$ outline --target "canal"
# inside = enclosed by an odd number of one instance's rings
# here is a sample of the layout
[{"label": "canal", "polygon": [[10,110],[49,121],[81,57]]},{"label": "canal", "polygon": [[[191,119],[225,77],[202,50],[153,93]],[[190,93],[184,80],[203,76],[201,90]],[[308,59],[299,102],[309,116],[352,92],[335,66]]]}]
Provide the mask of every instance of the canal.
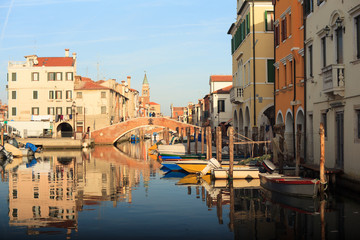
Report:
[{"label": "canal", "polygon": [[163,172],[157,160],[148,155],[149,142],[141,142],[137,144],[122,144],[117,148],[110,146],[100,146],[88,151],[72,151],[44,152],[35,159],[16,159],[10,164],[2,166],[0,189],[0,239],[222,239],[358,239],[358,231],[360,224],[360,205],[358,196],[328,193],[325,200],[291,198],[270,193],[261,188],[258,180],[237,180],[230,184],[225,181],[212,181],[207,177],[200,179],[193,175],[187,175],[181,172]]}]

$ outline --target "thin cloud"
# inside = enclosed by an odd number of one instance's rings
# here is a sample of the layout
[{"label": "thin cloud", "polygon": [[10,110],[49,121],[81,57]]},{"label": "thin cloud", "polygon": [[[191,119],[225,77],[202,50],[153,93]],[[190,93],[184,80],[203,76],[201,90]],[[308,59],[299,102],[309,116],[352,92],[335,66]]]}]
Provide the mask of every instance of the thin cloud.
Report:
[{"label": "thin cloud", "polygon": [[9,8],[5,19],[2,31],[0,37],[0,46],[2,41],[3,40],[5,31],[8,23],[9,18],[14,2],[14,0],[11,0]]},{"label": "thin cloud", "polygon": [[[75,3],[80,2],[99,2],[102,0],[22,0],[23,1],[19,0],[14,5],[14,7],[34,6],[48,5],[59,4]],[[10,6],[8,5],[0,5],[0,8],[7,8]],[[11,4],[15,1],[13,0],[12,0]]]}]

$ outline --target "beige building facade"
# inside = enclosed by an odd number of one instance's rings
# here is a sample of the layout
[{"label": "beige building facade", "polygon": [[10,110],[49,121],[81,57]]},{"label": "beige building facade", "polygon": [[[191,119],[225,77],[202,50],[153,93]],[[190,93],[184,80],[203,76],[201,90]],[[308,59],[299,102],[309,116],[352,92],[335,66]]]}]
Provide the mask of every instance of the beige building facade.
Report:
[{"label": "beige building facade", "polygon": [[35,118],[47,121],[54,121],[53,130],[60,129],[65,134],[71,134],[72,130],[71,122],[72,118],[72,111],[74,88],[74,77],[76,74],[76,55],[74,52],[72,57],[69,56],[69,50],[65,49],[65,57],[39,57],[35,55],[25,56],[26,61],[20,62],[9,61],[8,66],[8,83],[7,87],[8,95],[9,115],[7,119],[17,121],[29,121]]},{"label": "beige building facade", "polygon": [[305,48],[306,64],[306,85],[307,91],[306,96],[307,138],[306,155],[309,162],[319,163],[320,153],[320,144],[319,127],[322,122],[325,127],[325,152],[326,166],[340,169],[344,171],[345,177],[360,180],[360,166],[357,159],[360,154],[360,86],[359,82],[360,68],[360,2],[355,0],[343,1],[330,0],[326,1],[307,1],[305,10],[306,24]]},{"label": "beige building facade", "polygon": [[232,24],[228,32],[232,37],[231,41],[232,63],[232,88],[230,92],[230,99],[232,106],[233,125],[236,132],[251,137],[253,127],[264,127],[272,124],[274,118],[273,114],[274,110],[274,55],[273,26],[274,14],[272,1],[249,1],[237,0],[237,9],[236,22]]}]

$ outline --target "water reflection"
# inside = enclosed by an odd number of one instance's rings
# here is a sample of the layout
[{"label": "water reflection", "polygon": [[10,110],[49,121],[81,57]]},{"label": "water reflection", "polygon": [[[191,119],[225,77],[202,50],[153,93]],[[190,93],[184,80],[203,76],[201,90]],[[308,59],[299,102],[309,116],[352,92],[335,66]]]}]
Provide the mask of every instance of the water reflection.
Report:
[{"label": "water reflection", "polygon": [[28,235],[49,234],[60,234],[65,232],[69,237],[73,231],[78,229],[78,214],[88,206],[100,205],[101,201],[112,201],[114,208],[120,202],[132,203],[132,192],[142,181],[146,187],[151,177],[159,166],[152,161],[135,159],[121,152],[113,146],[102,146],[88,152],[75,151],[55,152],[44,152],[36,158],[30,159],[25,158],[16,159],[5,167],[3,173],[3,181],[9,181],[9,226],[26,227]]},{"label": "water reflection", "polygon": [[91,216],[106,212],[102,219],[97,219],[96,224],[102,226],[97,229],[99,238],[103,235],[134,239],[152,236],[157,239],[165,238],[178,239],[182,238],[213,239],[217,238],[226,239],[357,239],[357,226],[360,219],[360,204],[355,200],[338,195],[330,194],[322,201],[318,199],[294,198],[261,189],[259,179],[230,181],[224,180],[211,180],[209,175],[202,178],[183,172],[160,172],[160,163],[146,155],[150,143],[143,142],[139,144],[124,144],[120,148],[130,154],[123,153],[113,146],[102,146],[86,151],[45,152],[33,159],[16,159],[2,169],[2,184],[8,184],[7,202],[2,200],[0,208],[8,204],[6,220],[10,228],[0,225],[9,239],[14,237],[16,233],[44,236],[57,235],[61,238],[90,238],[94,227],[87,219]]}]

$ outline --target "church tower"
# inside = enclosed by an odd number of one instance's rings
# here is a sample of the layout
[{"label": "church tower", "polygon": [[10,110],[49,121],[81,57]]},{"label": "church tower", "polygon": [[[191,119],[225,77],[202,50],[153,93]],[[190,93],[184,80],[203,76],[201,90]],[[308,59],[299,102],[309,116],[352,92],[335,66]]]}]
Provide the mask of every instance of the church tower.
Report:
[{"label": "church tower", "polygon": [[149,82],[148,83],[146,72],[144,78],[142,85],[142,89],[140,99],[140,105],[141,111],[140,116],[144,116],[142,117],[148,116],[149,112],[150,97],[150,93]]}]

